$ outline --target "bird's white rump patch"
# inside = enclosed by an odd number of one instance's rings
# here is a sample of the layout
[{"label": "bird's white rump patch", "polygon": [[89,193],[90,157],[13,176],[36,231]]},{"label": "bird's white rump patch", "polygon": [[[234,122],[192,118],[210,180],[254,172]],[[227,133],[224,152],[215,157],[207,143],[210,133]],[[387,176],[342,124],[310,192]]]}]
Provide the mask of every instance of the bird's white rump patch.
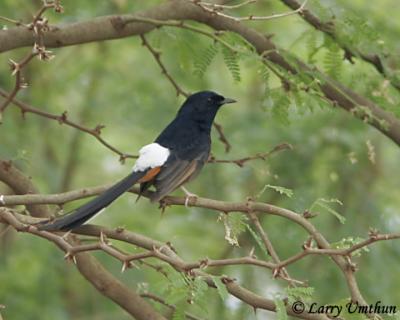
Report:
[{"label": "bird's white rump patch", "polygon": [[157,143],[152,143],[143,147],[139,151],[139,157],[136,162],[133,168],[134,172],[147,170],[147,169],[161,166],[165,163],[170,154],[169,149],[162,146]]}]

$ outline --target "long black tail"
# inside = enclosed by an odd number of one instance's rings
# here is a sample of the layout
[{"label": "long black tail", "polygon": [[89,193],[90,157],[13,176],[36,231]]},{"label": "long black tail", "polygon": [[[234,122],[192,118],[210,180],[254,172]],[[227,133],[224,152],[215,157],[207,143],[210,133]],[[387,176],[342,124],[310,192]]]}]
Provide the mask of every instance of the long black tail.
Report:
[{"label": "long black tail", "polygon": [[50,222],[38,226],[39,230],[56,231],[60,230],[67,231],[76,228],[83,224],[103,209],[105,208],[123,193],[132,187],[145,173],[143,172],[132,172],[132,173],[114,185],[92,200],[71,212]]}]

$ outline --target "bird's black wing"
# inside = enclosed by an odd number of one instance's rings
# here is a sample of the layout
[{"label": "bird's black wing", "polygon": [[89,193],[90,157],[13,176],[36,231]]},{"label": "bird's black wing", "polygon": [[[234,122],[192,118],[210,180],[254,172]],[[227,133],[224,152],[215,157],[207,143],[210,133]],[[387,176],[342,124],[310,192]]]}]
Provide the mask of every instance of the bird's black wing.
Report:
[{"label": "bird's black wing", "polygon": [[155,186],[156,192],[150,196],[150,201],[158,201],[182,185],[193,179],[201,170],[208,158],[209,154],[209,148],[203,148],[203,150],[199,149],[198,150],[197,154],[190,159],[182,159],[174,153],[172,153],[166,162],[162,167],[159,174],[154,177],[153,184]]}]

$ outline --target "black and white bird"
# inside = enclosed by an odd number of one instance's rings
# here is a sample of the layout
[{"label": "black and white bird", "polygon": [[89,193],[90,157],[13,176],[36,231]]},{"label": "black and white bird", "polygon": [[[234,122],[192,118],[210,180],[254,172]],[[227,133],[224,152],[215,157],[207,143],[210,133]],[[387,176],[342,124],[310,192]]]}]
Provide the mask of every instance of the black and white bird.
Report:
[{"label": "black and white bird", "polygon": [[155,192],[151,194],[150,201],[158,201],[179,187],[183,189],[188,197],[195,196],[184,189],[183,185],[196,177],[208,159],[211,146],[211,129],[215,116],[222,105],[236,101],[222,96],[214,92],[208,91],[201,91],[189,96],[183,104],[174,119],[161,133],[153,143],[146,145],[139,150],[139,156],[130,174],[95,198],[70,213],[40,225],[38,229],[51,231],[64,230],[70,230],[79,226],[86,222],[106,207],[135,184],[140,183],[140,195],[150,187],[154,186]]}]

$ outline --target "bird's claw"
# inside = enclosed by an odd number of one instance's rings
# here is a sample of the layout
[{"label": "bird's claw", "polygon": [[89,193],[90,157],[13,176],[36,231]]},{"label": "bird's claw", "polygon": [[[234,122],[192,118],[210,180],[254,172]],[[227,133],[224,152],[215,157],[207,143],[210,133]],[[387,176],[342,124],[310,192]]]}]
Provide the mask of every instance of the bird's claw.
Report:
[{"label": "bird's claw", "polygon": [[199,197],[195,194],[191,193],[187,193],[185,199],[185,207],[188,207],[189,205],[189,200],[190,202],[193,198],[194,203],[197,199]]}]

